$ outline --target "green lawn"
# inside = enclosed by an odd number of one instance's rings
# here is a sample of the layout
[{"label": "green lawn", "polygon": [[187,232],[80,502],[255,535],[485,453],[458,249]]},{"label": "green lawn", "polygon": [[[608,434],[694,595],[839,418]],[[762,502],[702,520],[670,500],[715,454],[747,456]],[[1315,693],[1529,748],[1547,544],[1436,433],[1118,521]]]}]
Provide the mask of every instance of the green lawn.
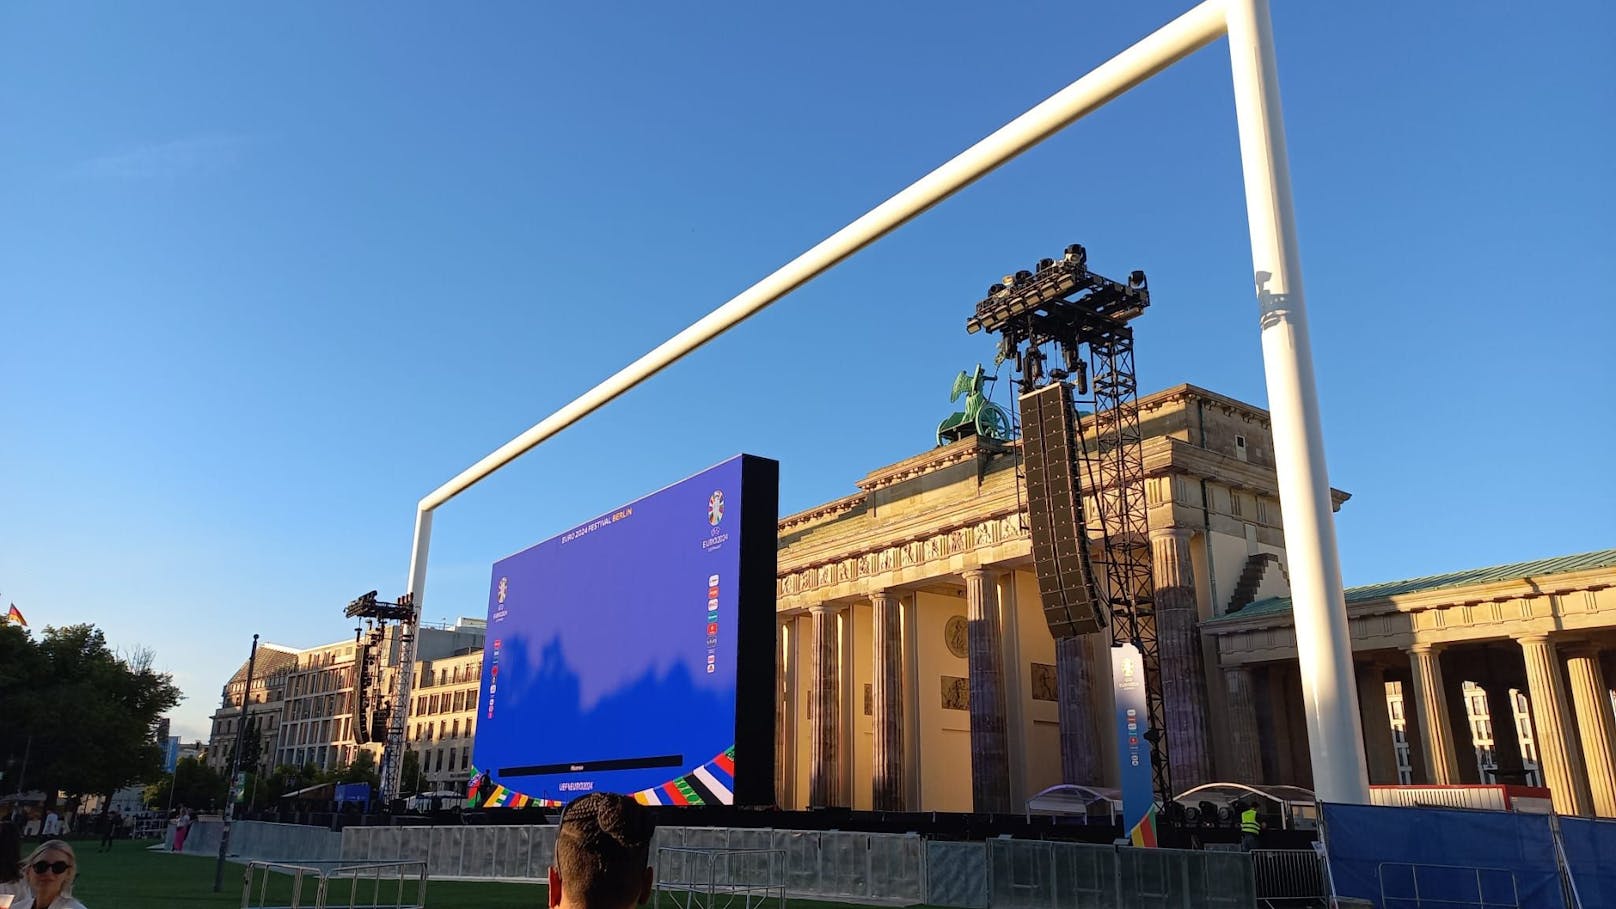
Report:
[{"label": "green lawn", "polygon": [[[97,853],[95,841],[76,842],[80,867],[74,894],[91,909],[159,909],[163,907],[241,907],[244,865],[227,862],[221,892],[212,892],[216,861],[212,858],[145,851],[148,843],[122,841],[109,853]],[[426,904],[434,909],[472,908],[507,909],[542,907],[546,905],[546,889],[543,885],[484,882],[432,882],[428,884]],[[282,877],[274,880],[264,906],[289,906],[290,879]],[[354,903],[365,906],[372,905],[372,884],[364,882]],[[327,905],[348,906],[349,892],[339,888]],[[381,903],[393,903],[397,885],[383,887]],[[300,905],[314,906],[314,889],[306,885]],[[250,906],[259,905],[256,887]],[[412,887],[404,891],[407,902],[413,895]]]}]

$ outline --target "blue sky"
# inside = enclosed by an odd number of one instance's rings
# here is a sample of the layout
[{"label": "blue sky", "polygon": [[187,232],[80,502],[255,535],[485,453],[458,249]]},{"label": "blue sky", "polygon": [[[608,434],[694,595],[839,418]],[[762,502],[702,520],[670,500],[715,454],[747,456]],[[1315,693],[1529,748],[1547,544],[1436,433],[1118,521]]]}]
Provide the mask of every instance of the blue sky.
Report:
[{"label": "blue sky", "polygon": [[[302,647],[349,635],[341,608],[362,590],[403,591],[415,501],[456,472],[925,172],[1187,7],[1183,2],[910,5],[827,3],[377,5],[7,4],[0,19],[0,601],[17,603],[35,626],[94,621],[118,647],[151,646],[187,691],[177,729],[196,737],[252,634]],[[1615,441],[1616,13],[1600,3],[1290,3],[1273,10],[1332,483],[1355,494],[1337,520],[1348,584],[1616,546],[1608,463]],[[493,560],[742,449],[781,460],[784,512],[850,493],[859,476],[928,446],[954,373],[993,356],[989,342],[962,331],[970,306],[997,276],[1081,241],[1101,273],[1149,272],[1155,305],[1139,324],[1142,389],[1188,381],[1261,405],[1265,400],[1225,44],[1219,42],[969,189],[456,500],[437,515],[426,617],[482,614]]]}]

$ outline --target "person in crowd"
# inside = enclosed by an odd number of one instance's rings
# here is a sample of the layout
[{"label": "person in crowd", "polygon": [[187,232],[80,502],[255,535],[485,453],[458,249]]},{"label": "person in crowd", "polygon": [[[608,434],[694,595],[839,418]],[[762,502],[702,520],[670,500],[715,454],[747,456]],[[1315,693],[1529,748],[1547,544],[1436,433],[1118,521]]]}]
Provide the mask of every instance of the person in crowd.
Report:
[{"label": "person in crowd", "polygon": [[648,903],[652,892],[653,872],[649,864],[649,851],[656,824],[647,809],[627,796],[608,793],[591,793],[570,803],[562,814],[555,850],[555,862],[548,871],[549,909],[627,909]]},{"label": "person in crowd", "polygon": [[103,811],[98,815],[97,824],[97,830],[100,835],[101,841],[98,851],[106,852],[111,850],[118,819],[115,811]]},{"label": "person in crowd", "polygon": [[15,902],[27,896],[31,899],[21,867],[21,851],[22,839],[20,829],[11,821],[0,821],[0,898],[11,897]]},{"label": "person in crowd", "polygon": [[178,810],[174,820],[174,827],[173,852],[181,852],[191,824],[193,820],[189,808],[182,804]]},{"label": "person in crowd", "polygon": [[1241,851],[1249,852],[1259,848],[1262,825],[1255,802],[1245,802],[1238,805],[1240,822],[1241,838]]},{"label": "person in crowd", "polygon": [[72,897],[72,890],[77,871],[75,854],[71,845],[59,839],[43,842],[22,862],[29,893],[13,903],[12,909],[86,909],[85,905]]},{"label": "person in crowd", "polygon": [[50,808],[45,816],[41,834],[47,838],[56,838],[60,836],[62,832],[61,818],[54,808]]}]

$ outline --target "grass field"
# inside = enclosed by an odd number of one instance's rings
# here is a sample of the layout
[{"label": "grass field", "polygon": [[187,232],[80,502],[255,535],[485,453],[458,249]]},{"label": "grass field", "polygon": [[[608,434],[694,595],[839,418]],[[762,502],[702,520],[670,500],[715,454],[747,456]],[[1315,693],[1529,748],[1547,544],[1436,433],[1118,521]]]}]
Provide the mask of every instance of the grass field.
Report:
[{"label": "grass field", "polygon": [[[74,841],[80,865],[74,895],[90,909],[193,909],[197,907],[241,907],[245,864],[226,862],[220,893],[212,892],[216,862],[215,858],[147,851],[151,841],[120,841],[110,853],[96,853],[96,840]],[[425,904],[432,909],[543,909],[547,904],[547,887],[541,884],[484,882],[430,881]],[[261,904],[256,885],[249,906],[290,906],[290,879],[276,877]],[[785,909],[856,909],[845,904],[790,899]],[[339,881],[327,902],[329,907],[348,906],[350,894]],[[359,881],[356,906],[372,906],[372,884]],[[381,892],[381,904],[393,904],[397,885],[386,885]],[[314,906],[314,887],[306,885],[300,906]],[[413,888],[406,886],[405,900],[413,898]]]},{"label": "grass field", "polygon": [[[216,861],[211,858],[146,851],[147,843],[122,841],[109,853],[97,853],[95,841],[74,842],[79,858],[79,873],[74,894],[90,909],[157,909],[161,907],[241,907],[244,865],[226,863],[221,893],[212,892]],[[426,904],[434,909],[461,907],[504,909],[545,907],[548,888],[538,884],[433,881],[428,884]],[[278,878],[270,889],[264,906],[289,906],[290,879]],[[358,904],[368,906],[373,902],[370,882],[361,883]],[[347,907],[349,892],[339,889],[327,905]],[[396,888],[388,885],[382,889],[383,903],[392,903]],[[301,905],[313,906],[313,886],[306,886]],[[413,888],[406,888],[406,898],[413,896]],[[259,906],[255,889],[252,905]]]}]

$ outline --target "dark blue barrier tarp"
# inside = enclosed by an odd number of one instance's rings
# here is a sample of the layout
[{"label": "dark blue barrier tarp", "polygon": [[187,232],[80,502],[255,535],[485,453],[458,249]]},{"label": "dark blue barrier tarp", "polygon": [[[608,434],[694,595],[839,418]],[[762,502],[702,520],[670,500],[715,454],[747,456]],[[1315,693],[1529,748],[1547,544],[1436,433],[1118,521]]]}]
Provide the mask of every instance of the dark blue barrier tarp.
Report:
[{"label": "dark blue barrier tarp", "polygon": [[1616,906],[1616,821],[1561,817],[1559,821],[1561,838],[1566,862],[1582,906],[1589,908]]},{"label": "dark blue barrier tarp", "polygon": [[1549,816],[1488,811],[1325,804],[1322,810],[1322,825],[1333,886],[1337,895],[1369,900],[1382,909],[1413,909],[1446,900],[1450,906],[1517,905],[1523,909],[1565,909]]}]

